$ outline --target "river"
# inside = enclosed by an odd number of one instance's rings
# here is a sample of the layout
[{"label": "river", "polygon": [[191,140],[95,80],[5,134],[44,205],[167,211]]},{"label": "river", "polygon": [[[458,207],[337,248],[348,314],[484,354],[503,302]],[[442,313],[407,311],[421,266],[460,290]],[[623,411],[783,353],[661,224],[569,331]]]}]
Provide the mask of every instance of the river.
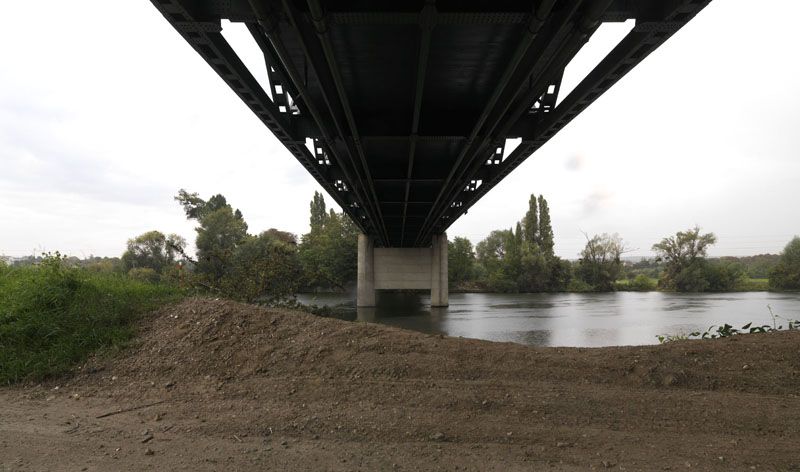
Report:
[{"label": "river", "polygon": [[687,333],[698,330],[704,331],[712,325],[729,323],[738,328],[747,323],[772,325],[773,321],[768,308],[784,319],[800,319],[800,293],[782,293],[760,292],[687,294],[654,292],[618,292],[614,293],[502,294],[468,293],[450,295],[450,306],[446,308],[430,308],[429,296],[418,294],[380,293],[378,308],[355,308],[355,299],[349,295],[303,294],[297,297],[302,303],[319,305],[336,306],[339,318],[379,323],[424,332],[497,341],[505,341],[540,346],[569,346],[586,347],[657,344],[657,335]]}]

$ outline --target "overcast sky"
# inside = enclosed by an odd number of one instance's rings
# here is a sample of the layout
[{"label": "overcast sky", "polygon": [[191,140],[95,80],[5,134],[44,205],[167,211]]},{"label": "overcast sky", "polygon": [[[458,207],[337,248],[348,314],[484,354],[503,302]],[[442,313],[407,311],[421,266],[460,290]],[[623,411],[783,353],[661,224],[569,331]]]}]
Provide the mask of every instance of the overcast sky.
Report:
[{"label": "overcast sky", "polygon": [[[172,198],[182,187],[206,197],[219,192],[243,212],[253,233],[273,227],[301,234],[308,231],[308,202],[319,185],[146,0],[85,0],[74,2],[40,0],[4,3],[0,46],[0,254],[19,256],[53,249],[79,256],[121,254],[128,238],[152,229],[178,233],[193,241],[193,228]],[[800,0],[764,0],[715,0],[687,26],[649,57],[488,194],[448,230],[450,236],[466,236],[476,243],[492,229],[510,227],[525,214],[529,193],[544,194],[550,205],[558,255],[574,259],[584,243],[583,233],[619,232],[636,255],[649,255],[651,245],[663,237],[696,224],[718,236],[712,255],[745,255],[779,251],[800,228],[800,40],[796,34]],[[631,25],[607,25],[568,70],[567,82],[573,81]],[[224,32],[237,47],[242,36],[230,25]]]}]

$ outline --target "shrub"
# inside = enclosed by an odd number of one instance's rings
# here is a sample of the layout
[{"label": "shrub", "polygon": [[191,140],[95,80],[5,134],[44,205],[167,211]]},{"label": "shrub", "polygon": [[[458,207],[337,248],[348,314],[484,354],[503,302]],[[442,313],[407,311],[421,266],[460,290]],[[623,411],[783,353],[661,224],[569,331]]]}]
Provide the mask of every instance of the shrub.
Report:
[{"label": "shrub", "polygon": [[573,278],[569,283],[568,288],[567,286],[567,291],[572,292],[590,292],[594,291],[592,286],[582,280],[578,278]]},{"label": "shrub", "polygon": [[152,268],[139,267],[137,268],[133,268],[128,271],[128,277],[134,280],[153,283],[158,282],[160,278],[159,274]]},{"label": "shrub", "polygon": [[120,275],[96,273],[87,270],[66,267],[58,253],[48,257],[38,266],[13,267],[0,271],[0,384],[29,380],[38,380],[63,373],[98,349],[119,345],[129,340],[134,331],[133,322],[138,314],[149,311],[164,303],[178,299],[180,295],[175,288],[138,281]]},{"label": "shrub", "polygon": [[626,289],[632,291],[652,291],[656,290],[657,286],[657,282],[647,276],[643,274],[639,274],[628,282]]},{"label": "shrub", "polygon": [[770,272],[769,281],[770,289],[781,290],[800,290],[800,237],[795,236],[786,246],[781,255],[780,260],[776,267]]}]

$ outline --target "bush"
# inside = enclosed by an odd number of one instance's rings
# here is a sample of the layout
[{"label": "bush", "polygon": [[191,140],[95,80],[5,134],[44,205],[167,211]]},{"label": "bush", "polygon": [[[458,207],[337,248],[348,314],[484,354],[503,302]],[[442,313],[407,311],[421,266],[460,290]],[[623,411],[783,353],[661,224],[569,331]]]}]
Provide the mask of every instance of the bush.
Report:
[{"label": "bush", "polygon": [[133,268],[128,271],[128,277],[134,280],[154,283],[160,281],[160,276],[155,270],[151,268],[140,267],[138,268]]},{"label": "bush", "polygon": [[770,289],[777,290],[800,290],[800,237],[795,236],[786,246],[781,255],[780,260],[776,267],[770,272],[769,281]]},{"label": "bush", "polygon": [[178,299],[180,295],[175,288],[138,281],[120,275],[96,273],[86,270],[66,267],[61,257],[57,255],[46,258],[39,266],[6,268],[0,271],[0,384],[29,380],[38,380],[63,373],[98,349],[119,345],[129,340],[134,331],[133,322],[138,314],[149,311],[164,303]]},{"label": "bush", "polygon": [[593,287],[584,281],[578,278],[573,278],[570,282],[567,288],[567,291],[572,292],[590,292],[594,291]]},{"label": "bush", "polygon": [[705,277],[708,282],[708,291],[715,291],[719,292],[736,290],[740,284],[744,279],[745,272],[743,267],[739,264],[734,262],[728,262],[716,261],[718,262],[708,263],[705,269]]},{"label": "bush", "polygon": [[619,283],[614,287],[618,290],[631,291],[638,291],[642,292],[653,291],[657,289],[657,281],[643,274],[640,274],[632,279],[624,281],[624,283]]}]

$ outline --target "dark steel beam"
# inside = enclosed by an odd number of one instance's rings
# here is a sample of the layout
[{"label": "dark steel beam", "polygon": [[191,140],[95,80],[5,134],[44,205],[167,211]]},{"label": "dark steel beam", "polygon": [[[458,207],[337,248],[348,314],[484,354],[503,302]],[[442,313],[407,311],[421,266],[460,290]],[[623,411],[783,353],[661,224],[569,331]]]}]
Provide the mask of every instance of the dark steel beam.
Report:
[{"label": "dark steel beam", "polygon": [[[348,164],[348,160],[336,152],[331,144],[334,140],[334,136],[329,129],[330,116],[324,116],[309,97],[301,76],[296,69],[276,31],[272,29],[272,37],[266,34],[264,27],[273,27],[268,21],[266,12],[255,6],[259,25],[247,24],[249,31],[264,55],[267,67],[274,69],[276,75],[298,102],[303,111],[307,111],[325,141],[327,150],[335,159],[334,165],[340,168],[345,179],[351,183],[356,181]],[[337,201],[343,210],[349,214],[354,222],[360,229],[365,230],[365,223],[351,203],[343,204]],[[325,177],[330,187],[329,193],[336,199],[341,192],[331,183],[336,180],[330,171]],[[356,200],[367,201],[366,196],[361,193],[362,187],[350,185],[351,191],[356,195]],[[373,214],[368,217],[373,222],[378,215]],[[254,5],[259,5],[254,1],[250,2]],[[339,199],[346,200],[343,195]],[[365,211],[369,214],[369,207]]]},{"label": "dark steel beam", "polygon": [[[520,65],[525,59],[536,39],[540,30],[548,18],[556,0],[545,0],[533,11],[528,24],[518,45],[510,61],[472,130],[467,141],[464,145],[441,190],[437,196],[428,216],[422,227],[432,226],[431,219],[435,214],[436,206],[441,205],[442,197],[449,192],[455,177],[463,160],[471,148],[475,139],[487,118],[492,111]],[[415,245],[428,234],[420,232],[415,241]],[[581,0],[577,0],[575,4],[580,4]],[[460,182],[455,184],[460,185]]]},{"label": "dark steel beam", "polygon": [[579,114],[583,111],[684,25],[698,12],[710,2],[708,1],[693,3],[688,2],[665,15],[660,21],[640,21],[620,42],[575,88],[553,112],[540,115],[532,131],[506,159],[500,172],[487,178],[482,185],[465,203],[458,213],[463,214],[482,197]]},{"label": "dark steel beam", "polygon": [[[164,16],[355,221],[362,231],[375,237],[378,245],[427,245],[431,234],[441,232],[658,46],[708,4],[710,0],[538,0],[534,10],[529,2],[495,2],[502,12],[486,12],[483,2],[418,2],[416,7],[410,4],[352,1],[325,2],[328,11],[323,12],[319,0],[151,0]],[[635,18],[636,27],[556,108],[563,68],[576,54],[602,21],[622,21]],[[270,86],[264,91],[221,35],[220,18],[244,22],[264,54]],[[523,142],[505,159],[501,158],[506,138],[521,137]],[[430,61],[436,46],[446,48],[446,60]],[[415,36],[414,26],[418,27],[416,51],[407,49]],[[313,150],[306,149],[305,137],[314,138]],[[393,34],[403,38],[403,44],[392,43]]]},{"label": "dark steel beam", "polygon": [[[328,67],[319,68],[315,65],[324,65],[327,61],[319,43],[313,39],[313,33],[302,20],[301,14],[289,0],[283,0],[284,10],[289,20],[293,25],[302,48],[308,60],[308,64],[312,71],[319,81],[323,99],[326,104],[338,135],[342,139],[349,156],[349,163],[355,174],[356,180],[350,182],[350,188],[370,189],[372,197],[366,196],[360,204],[370,216],[371,222],[377,232],[375,236],[382,241],[388,239],[382,220],[379,207],[375,205],[377,198],[367,169],[363,168],[363,156],[361,156],[361,169],[347,140],[347,136],[351,136],[353,132],[346,132],[343,122],[346,118],[346,112],[339,96],[338,92],[332,84],[335,80],[332,70]],[[333,100],[336,96],[340,100]],[[333,142],[327,144],[332,147]]]},{"label": "dark steel beam", "polygon": [[[278,107],[269,97],[222,35],[219,21],[196,20],[194,14],[183,6],[183,3],[175,0],[150,0],[153,4],[181,35],[282,143],[318,182],[344,208],[350,204],[338,195],[335,188],[316,166],[314,158],[305,146],[303,138],[294,134],[290,115],[281,113]],[[364,229],[363,223],[358,221],[359,228]]]},{"label": "dark steel beam", "polygon": [[[407,202],[409,198],[412,175],[417,144],[423,93],[432,33],[437,19],[437,13],[434,0],[430,0],[424,7],[419,16],[420,28],[420,43],[418,52],[416,77],[410,137],[407,173],[407,179],[404,198]],[[406,217],[408,204],[403,205],[403,219],[400,239],[402,247],[405,240]]]},{"label": "dark steel beam", "polygon": [[[565,66],[587,41],[600,24],[599,20],[613,0],[596,0],[586,3],[586,8],[578,14],[577,9],[572,10],[566,22],[562,24],[554,38],[548,45],[552,50],[552,54],[543,54],[543,61],[538,62],[531,77],[533,84],[520,99],[521,88],[512,95],[505,95],[514,99],[505,101],[501,108],[494,115],[488,127],[483,133],[486,138],[480,143],[464,171],[456,182],[469,181],[482,165],[485,159],[483,156],[491,145],[490,135],[505,137],[512,126],[524,111],[529,110],[532,104],[546,89],[548,85],[554,83],[562,74]],[[462,187],[456,186],[450,190],[446,200],[441,201],[437,210],[445,217],[447,210],[445,203],[454,199]],[[504,122],[499,131],[496,131],[507,111],[516,102],[515,109]],[[436,230],[435,221],[430,223],[430,227],[422,232],[423,238]],[[445,218],[440,224],[444,227],[451,225],[455,218]],[[563,39],[559,39],[560,34],[567,34]]]},{"label": "dark steel beam", "polygon": [[[425,13],[401,12],[341,12],[333,11],[329,13],[331,23],[346,25],[409,25],[420,24],[424,22]],[[437,23],[462,25],[475,24],[521,24],[527,20],[528,12],[515,12],[500,11],[496,12],[442,12],[438,14]]]},{"label": "dark steel beam", "polygon": [[[337,63],[329,35],[329,29],[322,9],[317,0],[307,0],[312,21],[316,30],[317,36],[322,47],[322,51],[328,66],[336,92],[350,130],[350,135],[360,161],[368,188],[374,201],[378,201],[364,150],[360,140],[359,134],[348,98],[341,79],[339,67]],[[375,206],[379,218],[378,225],[382,230],[382,234],[377,235],[384,245],[388,245],[389,237],[382,218],[380,206]],[[284,5],[289,5],[290,1],[284,0]]]}]

